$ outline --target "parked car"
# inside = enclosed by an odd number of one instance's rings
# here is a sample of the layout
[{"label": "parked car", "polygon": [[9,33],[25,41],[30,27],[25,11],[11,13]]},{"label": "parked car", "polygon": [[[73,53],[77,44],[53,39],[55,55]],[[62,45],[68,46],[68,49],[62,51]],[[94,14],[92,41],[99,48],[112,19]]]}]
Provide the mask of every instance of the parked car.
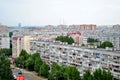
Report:
[{"label": "parked car", "polygon": [[13,75],[14,79],[15,80],[16,80],[16,75]]}]

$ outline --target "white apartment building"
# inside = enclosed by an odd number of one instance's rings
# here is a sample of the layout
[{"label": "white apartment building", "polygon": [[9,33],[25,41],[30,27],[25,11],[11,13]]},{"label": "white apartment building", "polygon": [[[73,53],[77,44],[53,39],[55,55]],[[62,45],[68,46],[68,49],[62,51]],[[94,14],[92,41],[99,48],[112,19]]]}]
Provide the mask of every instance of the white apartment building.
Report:
[{"label": "white apartment building", "polygon": [[10,46],[10,38],[8,37],[2,37],[0,41],[1,41],[1,48],[8,48],[9,50]]},{"label": "white apartment building", "polygon": [[21,38],[19,37],[12,37],[12,57],[14,58],[19,57],[19,55],[22,49],[21,48]]},{"label": "white apartment building", "polygon": [[10,48],[10,40],[7,26],[3,25],[0,25],[0,48]]},{"label": "white apartment building", "polygon": [[79,72],[80,70],[80,75],[82,76],[86,69],[87,71],[88,69],[92,71],[92,72],[96,70],[94,69],[100,68],[107,69],[105,70],[110,70],[114,77],[118,79],[120,79],[120,56],[119,52],[106,51],[101,49],[95,49],[83,48],[79,46],[75,46],[64,44],[64,45],[59,42],[40,41],[36,41],[34,40],[30,42],[31,46],[30,45],[30,50],[31,54],[37,51],[38,52],[39,52],[41,57],[46,63],[51,64],[53,62],[55,62],[61,65],[74,66],[76,66],[78,70]]},{"label": "white apartment building", "polygon": [[24,36],[22,37],[13,37],[12,40],[12,48],[13,46],[12,51],[12,57],[14,58],[19,57],[19,55],[22,49],[26,50],[27,53],[30,53],[30,38],[31,40],[30,36]]}]

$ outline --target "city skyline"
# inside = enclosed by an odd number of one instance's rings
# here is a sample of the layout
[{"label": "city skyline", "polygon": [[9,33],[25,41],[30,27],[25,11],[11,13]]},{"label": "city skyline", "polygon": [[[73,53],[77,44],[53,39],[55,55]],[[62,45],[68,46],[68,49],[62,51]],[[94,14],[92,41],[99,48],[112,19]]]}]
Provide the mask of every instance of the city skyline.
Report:
[{"label": "city skyline", "polygon": [[119,13],[120,15],[120,1],[118,0],[98,0],[100,1],[94,0],[9,0],[1,0],[0,3],[0,22],[1,24],[11,26],[18,25],[18,23],[22,23],[23,26],[28,25],[32,26],[33,25],[46,25],[50,24],[52,25],[65,24],[69,25],[70,24],[91,24],[104,25],[119,24],[120,18]]}]

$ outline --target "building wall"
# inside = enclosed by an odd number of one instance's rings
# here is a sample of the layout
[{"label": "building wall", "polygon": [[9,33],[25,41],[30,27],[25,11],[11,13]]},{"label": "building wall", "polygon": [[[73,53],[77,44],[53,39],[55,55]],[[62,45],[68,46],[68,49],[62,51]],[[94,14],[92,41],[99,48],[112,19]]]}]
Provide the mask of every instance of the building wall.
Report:
[{"label": "building wall", "polygon": [[3,37],[1,40],[1,48],[10,48],[10,38],[8,37]]},{"label": "building wall", "polygon": [[26,52],[29,53],[30,53],[30,36],[24,36],[24,50],[28,51]]},{"label": "building wall", "polygon": [[21,38],[19,37],[13,37],[12,40],[12,57],[14,58],[19,57],[19,55],[22,49],[21,48]]},{"label": "building wall", "polygon": [[80,25],[80,30],[96,30],[96,25],[92,24],[84,24]]},{"label": "building wall", "polygon": [[50,65],[50,63],[55,62],[61,65],[74,66],[76,66],[78,70],[79,72],[80,70],[80,75],[82,76],[86,69],[87,71],[88,69],[93,72],[94,71],[96,70],[94,69],[102,68],[108,70],[110,70],[114,76],[114,77],[119,78],[120,78],[120,54],[116,52],[110,52],[103,50],[96,49],[96,50],[91,49],[83,48],[74,47],[69,45],[62,45],[56,42],[52,42],[36,41],[31,41],[32,44],[33,42],[33,44],[30,50],[37,51],[39,52],[41,57],[46,63]]}]

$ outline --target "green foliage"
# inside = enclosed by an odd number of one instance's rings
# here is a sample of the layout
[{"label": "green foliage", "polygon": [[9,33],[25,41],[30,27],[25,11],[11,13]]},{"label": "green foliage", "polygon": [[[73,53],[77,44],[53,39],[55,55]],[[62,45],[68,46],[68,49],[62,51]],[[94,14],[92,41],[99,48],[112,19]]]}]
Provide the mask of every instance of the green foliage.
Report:
[{"label": "green foliage", "polygon": [[84,74],[82,78],[82,80],[94,80],[94,79],[90,71],[88,69]]},{"label": "green foliage", "polygon": [[100,46],[100,48],[112,47],[113,47],[113,44],[111,42],[107,41],[103,42]]},{"label": "green foliage", "polygon": [[4,54],[0,52],[0,80],[13,80],[13,77],[12,72],[10,66],[11,63],[10,62]]},{"label": "green foliage", "polygon": [[68,42],[68,44],[70,44],[74,43],[74,41],[72,37],[64,36],[59,36],[55,39],[58,41],[64,42]]},{"label": "green foliage", "polygon": [[96,69],[94,73],[93,73],[95,80],[113,80],[113,76],[112,75],[110,72],[111,71],[107,71],[100,69]]},{"label": "green foliage", "polygon": [[60,80],[80,80],[80,75],[78,74],[80,74],[78,70],[77,71],[76,67],[69,67],[65,66],[67,67],[63,66],[59,66],[59,65],[55,63],[52,65],[52,69],[50,74],[48,78],[48,80],[57,80],[55,79]]},{"label": "green foliage", "polygon": [[94,71],[92,75],[91,72],[88,70],[85,72],[82,78],[82,80],[113,80],[113,77],[111,73],[109,72],[111,71],[106,71],[103,69],[96,69],[95,72]]},{"label": "green foliage", "polygon": [[19,56],[23,56],[25,61],[26,60],[28,59],[30,55],[24,50],[22,50]]},{"label": "green foliage", "polygon": [[64,76],[64,72],[63,74],[65,68],[63,66],[59,66],[57,63],[53,63],[51,67],[52,67],[52,69],[49,75],[48,80],[65,80]]},{"label": "green foliage", "polygon": [[65,78],[65,80],[67,80],[69,77],[69,80],[80,80],[80,74],[76,67],[67,67],[66,66],[64,75],[66,75]]},{"label": "green foliage", "polygon": [[43,60],[42,62],[41,58],[37,58],[35,59],[34,70],[37,72],[39,72],[39,70],[42,64],[43,64]]},{"label": "green foliage", "polygon": [[83,46],[85,46],[85,44],[80,45]]},{"label": "green foliage", "polygon": [[49,67],[44,61],[39,70],[39,73],[41,76],[48,77],[49,71]]},{"label": "green foliage", "polygon": [[87,41],[89,43],[99,42],[99,40],[97,39],[92,38],[88,38]]},{"label": "green foliage", "polygon": [[2,48],[4,49],[0,49],[0,52],[6,55],[7,56],[11,56],[12,54],[12,49]]},{"label": "green foliage", "polygon": [[34,61],[32,57],[29,57],[26,61],[26,65],[25,63],[26,68],[30,71],[33,71],[34,69]]},{"label": "green foliage", "polygon": [[[36,58],[37,59],[40,59],[40,57],[39,53],[36,53],[32,54],[26,62],[26,68],[27,66],[28,70],[32,70],[32,72],[35,68],[34,69],[35,63]],[[39,64],[36,64],[37,65]],[[38,66],[38,67],[39,67],[40,66]]]},{"label": "green foliage", "polygon": [[15,59],[15,64],[19,67],[25,68],[26,59],[27,60],[30,56],[25,50],[22,50],[19,57]]}]

